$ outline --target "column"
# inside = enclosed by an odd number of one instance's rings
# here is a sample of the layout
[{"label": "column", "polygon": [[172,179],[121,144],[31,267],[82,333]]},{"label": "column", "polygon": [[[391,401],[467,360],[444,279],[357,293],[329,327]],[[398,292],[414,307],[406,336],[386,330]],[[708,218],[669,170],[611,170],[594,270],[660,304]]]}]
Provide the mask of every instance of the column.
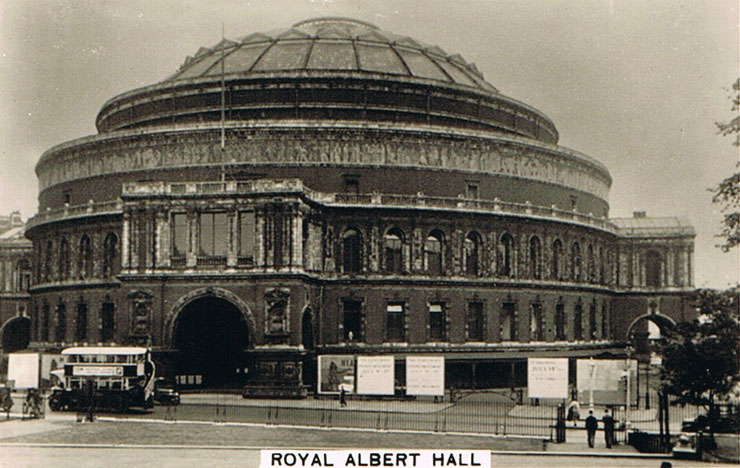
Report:
[{"label": "column", "polygon": [[238,211],[232,210],[227,213],[229,229],[229,239],[227,253],[227,266],[232,267],[236,266],[237,262],[239,238],[239,216]]},{"label": "column", "polygon": [[[126,270],[130,268],[131,248],[130,236],[131,228],[131,219],[130,214],[127,210],[123,215],[121,249],[121,258],[122,270]],[[94,239],[91,239],[91,248],[95,248]]]},{"label": "column", "polygon": [[186,266],[190,268],[195,267],[197,263],[198,241],[198,213],[188,210],[187,216],[189,247],[186,257]]},{"label": "column", "polygon": [[171,232],[168,212],[161,210],[157,210],[155,216],[155,227],[154,229],[156,242],[155,247],[155,267],[170,267],[170,262],[171,243],[170,234]]},{"label": "column", "polygon": [[303,268],[303,223],[304,215],[300,205],[295,204],[290,211],[292,231],[291,233],[292,245],[290,252],[291,256],[290,265],[293,267]]},{"label": "column", "polygon": [[255,207],[255,228],[256,232],[255,243],[256,250],[255,254],[254,263],[256,267],[264,268],[266,259],[266,250],[265,239],[267,232],[265,221],[265,211],[264,206]]}]

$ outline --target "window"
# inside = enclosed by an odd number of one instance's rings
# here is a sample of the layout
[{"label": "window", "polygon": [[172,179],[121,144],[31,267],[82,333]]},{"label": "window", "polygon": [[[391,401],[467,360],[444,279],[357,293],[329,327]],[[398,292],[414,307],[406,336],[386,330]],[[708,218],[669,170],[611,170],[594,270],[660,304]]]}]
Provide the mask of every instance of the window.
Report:
[{"label": "window", "polygon": [[346,273],[356,273],[361,271],[361,249],[362,243],[360,234],[357,230],[349,229],[342,234],[343,271]]},{"label": "window", "polygon": [[602,339],[606,339],[608,335],[607,324],[607,315],[608,315],[606,302],[602,303],[601,328],[601,337]]},{"label": "window", "polygon": [[91,242],[90,238],[84,234],[80,240],[79,248],[78,267],[79,277],[83,279],[91,277],[93,264]]},{"label": "window", "polygon": [[239,213],[239,245],[238,249],[240,258],[250,262],[253,261],[255,242],[255,216],[254,211],[243,211]]},{"label": "window", "polygon": [[70,266],[69,251],[69,245],[65,237],[60,240],[59,251],[58,278],[61,281],[69,279]]},{"label": "window", "polygon": [[598,257],[597,255],[599,273],[598,276],[598,280],[600,284],[606,284],[606,277],[605,273],[606,265],[606,257],[605,250],[601,247],[599,247],[598,252]]},{"label": "window", "polygon": [[44,303],[42,307],[42,316],[41,337],[42,342],[49,342],[50,314],[50,308],[48,303]]},{"label": "window", "polygon": [[399,274],[403,272],[403,233],[399,230],[394,228],[390,230],[385,234],[384,239],[385,263],[385,271],[388,273],[392,273]]},{"label": "window", "polygon": [[48,241],[46,245],[44,261],[44,281],[50,281],[52,276],[53,254],[53,246],[52,241]]},{"label": "window", "polygon": [[77,305],[75,327],[75,341],[80,342],[87,340],[87,304],[81,301]]},{"label": "window", "polygon": [[433,303],[429,305],[429,340],[435,342],[441,342],[446,340],[446,317],[444,303]]},{"label": "window", "polygon": [[500,332],[502,341],[518,341],[518,332],[516,306],[515,302],[505,302],[502,304],[501,319],[501,323]]},{"label": "window", "polygon": [[31,280],[31,265],[29,261],[25,259],[23,259],[18,262],[16,269],[17,271],[18,278],[17,291],[26,291],[30,288]]},{"label": "window", "polygon": [[552,265],[551,278],[554,280],[561,280],[563,271],[563,249],[562,242],[557,238],[553,243]]},{"label": "window", "polygon": [[359,193],[359,181],[358,177],[354,176],[344,176],[344,193],[351,193],[355,194]]},{"label": "window", "polygon": [[117,245],[118,239],[116,235],[110,232],[104,239],[103,272],[103,277],[108,278],[114,274],[114,266],[117,259]]},{"label": "window", "polygon": [[542,304],[538,303],[532,303],[530,306],[530,341],[543,341],[545,340],[543,324]]},{"label": "window", "polygon": [[388,303],[386,311],[386,341],[393,342],[400,342],[405,341],[405,312],[403,303]]},{"label": "window", "polygon": [[347,300],[343,302],[343,318],[344,342],[363,341],[362,332],[362,303],[358,301]]},{"label": "window", "polygon": [[566,323],[565,314],[565,308],[563,302],[556,303],[555,318],[556,340],[566,340],[566,331],[565,327]]},{"label": "window", "polygon": [[535,279],[541,279],[541,267],[540,263],[541,255],[541,242],[537,236],[532,236],[529,243],[529,277]]},{"label": "window", "polygon": [[484,325],[483,302],[468,302],[467,319],[467,337],[469,341],[485,341],[484,332]]},{"label": "window", "polygon": [[594,250],[592,245],[589,245],[587,249],[588,264],[587,267],[587,278],[590,283],[596,283],[596,270]]},{"label": "window", "polygon": [[473,276],[477,276],[479,273],[479,262],[480,240],[480,236],[475,232],[470,232],[464,241],[463,246],[463,268],[466,275]]},{"label": "window", "polygon": [[56,342],[61,343],[65,342],[67,326],[66,321],[66,307],[64,303],[59,303],[57,307],[56,314],[57,323],[55,339]]},{"label": "window", "polygon": [[471,199],[479,199],[479,184],[476,182],[468,182],[466,186],[466,198]]},{"label": "window", "polygon": [[443,240],[442,233],[435,230],[429,234],[424,245],[424,256],[425,268],[427,272],[432,275],[441,275],[443,271],[443,263],[442,250]]},{"label": "window", "polygon": [[597,339],[597,332],[596,309],[596,303],[591,303],[589,310],[589,340],[593,341]]},{"label": "window", "polygon": [[186,256],[189,249],[189,235],[187,215],[186,213],[174,213],[172,218],[173,232],[172,239],[173,237],[173,249],[172,253],[174,257],[182,258]]},{"label": "window", "polygon": [[504,277],[513,277],[513,264],[514,238],[508,233],[504,233],[501,237],[498,262],[499,274]]},{"label": "window", "polygon": [[661,287],[662,285],[661,277],[662,269],[662,259],[660,254],[654,251],[648,251],[645,257],[645,269],[646,287]]},{"label": "window", "polygon": [[572,257],[572,272],[571,277],[572,281],[577,282],[581,281],[581,255],[580,246],[578,242],[574,242],[572,246],[571,259]]},{"label": "window", "polygon": [[581,304],[576,304],[574,310],[574,339],[578,341],[583,339],[583,308]]},{"label": "window", "polygon": [[102,304],[101,313],[101,320],[102,324],[101,335],[101,341],[106,342],[113,341],[115,332],[115,307],[108,297],[106,297],[106,301]]},{"label": "window", "polygon": [[226,212],[209,212],[200,214],[200,255],[208,257],[224,257],[227,255],[229,230],[228,227],[228,218]]}]

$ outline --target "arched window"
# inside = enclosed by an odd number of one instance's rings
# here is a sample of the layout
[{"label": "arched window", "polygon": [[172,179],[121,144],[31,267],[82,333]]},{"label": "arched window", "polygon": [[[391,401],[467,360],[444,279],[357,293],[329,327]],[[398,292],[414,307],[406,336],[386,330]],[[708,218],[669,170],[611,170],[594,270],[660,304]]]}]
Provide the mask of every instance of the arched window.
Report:
[{"label": "arched window", "polygon": [[499,258],[498,267],[500,275],[506,277],[513,277],[514,251],[514,239],[509,233],[505,233],[501,236],[499,250]]},{"label": "arched window", "polygon": [[645,260],[645,270],[646,286],[651,287],[662,287],[662,257],[658,252],[650,250],[646,253]]},{"label": "arched window", "polygon": [[598,257],[597,255],[598,263],[598,271],[599,269],[598,281],[601,285],[606,283],[606,257],[605,250],[600,246],[598,250]]},{"label": "arched window", "polygon": [[115,263],[117,259],[117,244],[118,240],[116,234],[110,233],[104,238],[103,251],[103,277],[108,278],[113,276]]},{"label": "arched window", "polygon": [[69,278],[70,268],[69,245],[65,237],[60,240],[59,251],[58,278],[58,279],[63,281]]},{"label": "arched window", "polygon": [[44,260],[43,275],[45,281],[51,281],[52,274],[53,256],[53,244],[51,240],[49,240],[46,245]]},{"label": "arched window", "polygon": [[362,243],[360,233],[354,229],[347,229],[342,236],[342,264],[344,273],[356,273],[361,271],[362,264],[361,251]]},{"label": "arched window", "polygon": [[587,278],[588,282],[592,283],[596,283],[596,271],[594,251],[593,246],[589,243],[587,250],[587,263],[588,261],[587,270]]},{"label": "arched window", "polygon": [[552,259],[551,278],[554,280],[561,280],[563,272],[563,248],[562,243],[558,238],[553,242]]},{"label": "arched window", "polygon": [[541,277],[541,244],[540,239],[536,236],[531,236],[529,244],[529,278],[540,279]]},{"label": "arched window", "polygon": [[425,270],[432,275],[441,275],[443,271],[443,235],[439,230],[435,230],[430,233],[425,242],[424,247],[424,258]]},{"label": "arched window", "polygon": [[79,249],[78,266],[79,277],[83,279],[88,278],[92,276],[92,251],[90,238],[86,235],[83,235],[80,241]]},{"label": "arched window", "polygon": [[578,242],[574,242],[572,246],[571,256],[572,268],[571,280],[575,282],[581,281],[582,275],[582,262],[580,246]]},{"label": "arched window", "polygon": [[67,326],[66,321],[66,307],[64,303],[60,302],[57,307],[56,314],[57,324],[56,328],[55,341],[59,343],[65,343]]},{"label": "arched window", "polygon": [[383,240],[385,257],[385,271],[388,273],[392,273],[399,274],[403,272],[403,232],[396,228],[393,228],[386,233]]},{"label": "arched window", "polygon": [[480,246],[481,243],[479,234],[475,232],[470,232],[464,241],[463,246],[463,268],[466,275],[477,276],[479,272]]}]

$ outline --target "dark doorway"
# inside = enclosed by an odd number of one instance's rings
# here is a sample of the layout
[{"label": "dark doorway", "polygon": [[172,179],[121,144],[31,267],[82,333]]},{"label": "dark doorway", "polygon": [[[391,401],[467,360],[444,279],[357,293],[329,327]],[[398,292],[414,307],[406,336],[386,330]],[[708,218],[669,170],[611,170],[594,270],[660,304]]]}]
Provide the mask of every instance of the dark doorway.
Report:
[{"label": "dark doorway", "polygon": [[23,317],[18,317],[8,322],[3,329],[2,342],[2,351],[6,354],[25,349],[28,345],[30,341],[30,319]]},{"label": "dark doorway", "polygon": [[192,301],[179,313],[175,327],[174,346],[179,352],[179,356],[176,371],[178,384],[184,387],[227,388],[245,385],[248,367],[244,351],[250,346],[248,326],[238,308],[226,300],[214,297],[204,297]]}]

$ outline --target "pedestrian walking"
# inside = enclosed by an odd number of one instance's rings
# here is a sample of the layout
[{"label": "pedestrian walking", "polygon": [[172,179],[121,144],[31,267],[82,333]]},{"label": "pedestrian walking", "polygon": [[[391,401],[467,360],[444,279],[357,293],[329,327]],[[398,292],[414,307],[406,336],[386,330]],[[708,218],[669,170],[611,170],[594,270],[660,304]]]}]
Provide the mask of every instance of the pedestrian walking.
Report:
[{"label": "pedestrian walking", "polygon": [[578,401],[575,397],[569,404],[567,410],[567,419],[573,422],[573,427],[576,427],[577,422],[580,418],[580,406]]},{"label": "pedestrian walking", "polygon": [[598,427],[598,422],[596,418],[593,414],[593,410],[589,410],[589,415],[585,421],[586,431],[587,429],[588,444],[590,448],[594,448],[595,439],[595,435]]},{"label": "pedestrian walking", "polygon": [[614,436],[615,422],[613,417],[610,413],[608,409],[605,409],[605,413],[602,420],[604,427],[604,433],[606,448],[611,449],[614,442]]},{"label": "pedestrian walking", "polygon": [[340,405],[341,407],[345,407],[347,406],[346,397],[346,390],[342,386],[340,393]]}]

